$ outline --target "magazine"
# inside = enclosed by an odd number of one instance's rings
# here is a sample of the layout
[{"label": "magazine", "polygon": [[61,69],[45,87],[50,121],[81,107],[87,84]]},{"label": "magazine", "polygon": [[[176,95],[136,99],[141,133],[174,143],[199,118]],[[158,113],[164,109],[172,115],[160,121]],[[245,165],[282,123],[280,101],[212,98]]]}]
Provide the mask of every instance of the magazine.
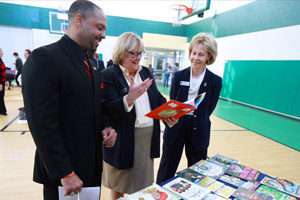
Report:
[{"label": "magazine", "polygon": [[276,200],[296,200],[296,198],[279,191],[273,188],[267,187],[269,186],[262,185],[255,191],[262,194],[273,196],[272,197]]},{"label": "magazine", "polygon": [[224,184],[218,181],[216,181],[211,184],[205,187],[208,189],[213,192],[214,192],[223,186]]},{"label": "magazine", "polygon": [[260,174],[260,172],[256,170],[246,166],[244,166],[240,164],[233,164],[227,169],[226,173],[230,175],[235,176],[239,178],[243,179],[247,181],[256,181],[258,177]]},{"label": "magazine", "polygon": [[183,103],[175,100],[171,100],[167,102],[155,109],[145,115],[146,116],[155,119],[164,119],[170,117],[178,118],[196,109],[197,109],[198,105],[202,102],[205,96],[206,92],[204,92],[196,97]]},{"label": "magazine", "polygon": [[226,185],[223,186],[216,191],[215,192],[216,194],[225,198],[229,198],[235,191],[235,189]]},{"label": "magazine", "polygon": [[212,178],[217,179],[222,175],[224,174],[227,168],[227,167],[222,166],[212,162],[208,161],[204,162],[197,162],[189,168],[203,175],[208,176]]},{"label": "magazine", "polygon": [[224,182],[228,183],[237,187],[240,187],[246,182],[240,179],[239,178],[224,174],[224,175],[219,178],[219,180],[223,181]]},{"label": "magazine", "polygon": [[176,173],[176,175],[178,175],[180,177],[195,183],[199,185],[200,181],[205,178],[206,178],[205,176],[198,173],[188,168],[186,169],[185,169],[181,171]]},{"label": "magazine", "polygon": [[252,182],[248,181],[244,183],[241,187],[245,188],[249,190],[254,191],[261,185],[258,181]]},{"label": "magazine", "polygon": [[232,164],[236,163],[239,164],[239,161],[225,156],[218,154],[216,154],[216,155],[210,158],[209,161],[214,162],[216,162],[221,165],[223,164],[229,166],[229,168]]},{"label": "magazine", "polygon": [[163,188],[158,185],[154,184],[154,185],[148,187],[132,194],[126,197],[125,199],[128,200],[138,200],[142,199],[145,200],[154,200],[158,199],[171,200],[178,200],[182,198],[177,195],[172,193]]},{"label": "magazine", "polygon": [[255,192],[242,187],[240,188],[239,188],[231,195],[235,197],[235,199],[252,200],[273,200],[274,198],[272,196],[263,194],[261,193]]},{"label": "magazine", "polygon": [[300,192],[299,185],[290,181],[283,179],[278,178],[274,179],[270,178],[266,176],[266,177],[263,178],[260,183],[275,189],[297,197],[300,197]]},{"label": "magazine", "polygon": [[210,194],[210,190],[209,190],[194,183],[184,179],[180,177],[177,177],[162,187],[180,196],[185,199],[190,200],[197,200],[201,199],[207,195],[209,192]]},{"label": "magazine", "polygon": [[224,200],[226,199],[218,195],[210,193],[211,194],[209,194],[202,199],[204,200]]},{"label": "magazine", "polygon": [[216,180],[212,178],[208,177],[206,177],[202,179],[199,183],[200,186],[206,187],[211,184],[215,182]]}]

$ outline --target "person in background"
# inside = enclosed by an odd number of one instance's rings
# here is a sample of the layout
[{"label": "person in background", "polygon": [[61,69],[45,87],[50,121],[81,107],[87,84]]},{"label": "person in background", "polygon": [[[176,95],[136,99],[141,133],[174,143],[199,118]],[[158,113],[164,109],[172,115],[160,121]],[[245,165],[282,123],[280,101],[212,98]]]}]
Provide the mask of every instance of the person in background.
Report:
[{"label": "person in background", "polygon": [[98,69],[94,70],[89,63],[87,55],[87,50],[95,51],[99,44],[106,36],[106,17],[102,9],[90,1],[84,0],[77,0],[72,3],[68,12],[68,29],[66,34],[57,42],[34,50],[26,61],[22,74],[23,78],[23,93],[24,103],[28,125],[36,146],[34,170],[34,181],[43,184],[44,199],[58,200],[58,186],[63,186],[65,196],[76,194],[81,191],[83,187],[100,187],[102,172],[102,143],[107,149],[114,145],[117,135],[115,130],[111,129],[106,122],[102,109],[101,75]]},{"label": "person in background", "polygon": [[23,65],[23,63],[17,52],[14,52],[13,55],[15,58],[16,59],[15,64],[17,71],[17,75],[16,73],[15,80],[16,82],[18,87],[22,86],[21,85],[18,80],[19,76],[21,76]]},{"label": "person in background", "polygon": [[153,76],[154,71],[154,67],[153,69],[152,64],[149,64],[149,67],[148,67],[150,71],[152,74]]},{"label": "person in background", "polygon": [[[148,68],[140,65],[140,61],[143,55],[144,49],[144,45],[142,39],[137,35],[131,32],[127,32],[120,35],[113,49],[113,59],[114,65],[102,71],[104,100],[104,107],[107,111],[111,125],[118,133],[118,137],[114,148],[104,148],[103,185],[111,189],[111,199],[114,200],[122,196],[126,193],[130,194],[153,184],[154,180],[154,159],[160,156],[160,121],[147,117],[144,115],[166,102],[166,100],[158,90],[154,81],[152,74]],[[173,118],[168,118],[163,121],[173,126],[178,121]]]},{"label": "person in background", "polygon": [[111,59],[108,61],[107,62],[106,68],[112,66],[114,64],[112,59]]},{"label": "person in background", "polygon": [[[19,110],[19,120],[18,122],[22,123],[26,123],[27,121],[24,107],[21,107],[17,110]],[[25,61],[24,62],[24,66],[26,62],[26,61],[30,55],[31,54],[31,50],[27,49],[25,49],[24,54]],[[21,79],[22,81],[22,76]]]},{"label": "person in background", "polygon": [[210,121],[210,117],[216,106],[222,86],[222,79],[218,76],[207,69],[206,65],[210,65],[214,63],[217,55],[217,43],[215,39],[212,35],[204,33],[200,33],[194,36],[189,46],[189,59],[191,63],[191,66],[183,70],[176,72],[171,85],[170,94],[170,98],[180,102],[184,102],[193,98],[206,91],[206,94],[203,100],[196,110],[180,118],[177,124],[170,128],[166,126],[164,133],[163,152],[157,176],[157,182],[158,184],[173,177],[174,176],[181,158],[183,149],[185,145],[185,151],[189,166],[201,160],[206,160],[207,156],[207,149],[209,145],[211,123]]},{"label": "person in background", "polygon": [[91,57],[90,55],[90,60],[94,63],[98,70],[99,69],[101,71],[105,69],[104,62],[101,60],[99,60],[99,56],[98,54],[94,52],[94,54],[93,52]]},{"label": "person in background", "polygon": [[170,65],[168,64],[170,63],[166,63],[166,66],[164,72],[164,82],[163,86],[166,87],[168,87],[169,79],[172,69]]},{"label": "person in background", "polygon": [[0,115],[7,115],[7,112],[4,100],[5,93],[6,77],[6,67],[2,59],[3,55],[3,51],[0,47]]},{"label": "person in background", "polygon": [[24,65],[26,61],[30,55],[31,54],[31,50],[29,49],[25,49],[24,54],[24,59],[25,57]]},{"label": "person in background", "polygon": [[178,70],[179,72],[179,64],[180,63],[176,62],[175,61],[173,71],[173,76]]}]

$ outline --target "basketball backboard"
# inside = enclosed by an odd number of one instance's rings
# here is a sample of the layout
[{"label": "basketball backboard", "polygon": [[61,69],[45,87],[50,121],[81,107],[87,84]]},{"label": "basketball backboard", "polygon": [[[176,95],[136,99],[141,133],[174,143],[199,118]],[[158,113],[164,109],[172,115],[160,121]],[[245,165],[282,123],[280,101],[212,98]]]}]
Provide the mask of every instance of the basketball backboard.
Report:
[{"label": "basketball backboard", "polygon": [[174,1],[175,4],[174,4],[170,7],[176,11],[176,12],[174,16],[174,20],[173,25],[176,26],[181,25],[181,21],[190,17],[195,16],[193,15],[198,15],[199,17],[203,17],[203,15],[204,11],[209,10],[210,6],[211,0],[188,0],[184,1]]},{"label": "basketball backboard", "polygon": [[66,31],[68,27],[68,16],[66,12],[58,11],[60,12],[49,12],[49,21],[50,33],[57,34],[62,34],[66,33]]}]

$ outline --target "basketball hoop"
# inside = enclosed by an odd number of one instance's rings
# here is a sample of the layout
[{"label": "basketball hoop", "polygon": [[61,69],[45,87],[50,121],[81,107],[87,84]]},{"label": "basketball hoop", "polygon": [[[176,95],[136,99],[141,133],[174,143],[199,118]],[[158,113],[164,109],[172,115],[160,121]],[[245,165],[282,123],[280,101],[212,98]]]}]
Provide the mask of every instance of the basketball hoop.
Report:
[{"label": "basketball hoop", "polygon": [[193,9],[184,5],[180,4],[175,4],[170,7],[170,8],[174,10],[175,11],[173,15],[173,24],[172,24],[174,27],[179,26],[181,26],[183,16],[190,15],[192,13]]},{"label": "basketball hoop", "polygon": [[186,12],[188,15],[192,14],[193,8],[192,7],[188,7],[184,5],[180,4],[175,4],[170,7],[173,9],[179,11],[186,11]]}]

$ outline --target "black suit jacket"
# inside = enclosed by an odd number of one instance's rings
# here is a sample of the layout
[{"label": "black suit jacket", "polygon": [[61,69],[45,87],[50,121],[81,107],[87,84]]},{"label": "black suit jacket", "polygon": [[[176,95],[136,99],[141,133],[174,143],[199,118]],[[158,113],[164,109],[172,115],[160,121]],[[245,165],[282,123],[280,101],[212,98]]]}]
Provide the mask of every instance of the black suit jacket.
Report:
[{"label": "black suit jacket", "polygon": [[[193,123],[193,141],[195,149],[199,151],[207,149],[209,144],[211,123],[209,118],[215,108],[219,98],[220,91],[222,87],[222,79],[207,69],[203,81],[199,89],[198,94],[206,92],[205,98],[194,112]],[[190,72],[191,68],[190,67],[180,71],[176,72],[172,81],[170,93],[170,99],[174,99],[178,101],[183,102],[187,101],[189,87],[185,83],[190,82]],[[172,145],[180,134],[183,118],[179,118],[178,123],[171,128],[166,127],[164,133],[164,142],[169,145]]]},{"label": "black suit jacket", "polygon": [[51,181],[58,181],[63,177],[74,171],[83,182],[84,186],[93,186],[96,170],[100,176],[102,172],[102,155],[101,146],[102,142],[101,131],[104,127],[103,118],[101,108],[101,79],[99,71],[91,69],[93,80],[92,82],[83,65],[84,52],[75,42],[65,35],[57,42],[34,50],[26,62],[23,71],[23,92],[24,102],[28,124],[35,143],[37,147],[35,158],[34,171],[34,181],[45,184]]},{"label": "black suit jacket", "polygon": [[[135,105],[130,112],[126,112],[123,103],[123,97],[129,92],[129,87],[123,75],[119,65],[114,65],[102,71],[102,75],[104,86],[104,106],[109,116],[111,126],[115,129],[118,134],[118,136],[114,147],[110,148],[104,148],[104,161],[119,169],[128,169],[134,166],[134,133],[136,116]],[[151,148],[151,155],[144,155],[147,156],[151,156],[151,158],[156,158],[160,156],[160,125],[159,120],[154,120],[154,125]],[[148,93],[150,105],[152,110],[166,102],[165,98],[161,94],[157,89],[155,82],[154,81],[147,91]],[[142,80],[153,77],[148,68],[142,67],[140,74]]]},{"label": "black suit jacket", "polygon": [[105,69],[104,62],[102,60],[98,60],[94,57],[92,57],[94,56],[90,57],[90,61],[93,61],[89,63],[94,64],[94,66],[95,66],[101,71]]}]

